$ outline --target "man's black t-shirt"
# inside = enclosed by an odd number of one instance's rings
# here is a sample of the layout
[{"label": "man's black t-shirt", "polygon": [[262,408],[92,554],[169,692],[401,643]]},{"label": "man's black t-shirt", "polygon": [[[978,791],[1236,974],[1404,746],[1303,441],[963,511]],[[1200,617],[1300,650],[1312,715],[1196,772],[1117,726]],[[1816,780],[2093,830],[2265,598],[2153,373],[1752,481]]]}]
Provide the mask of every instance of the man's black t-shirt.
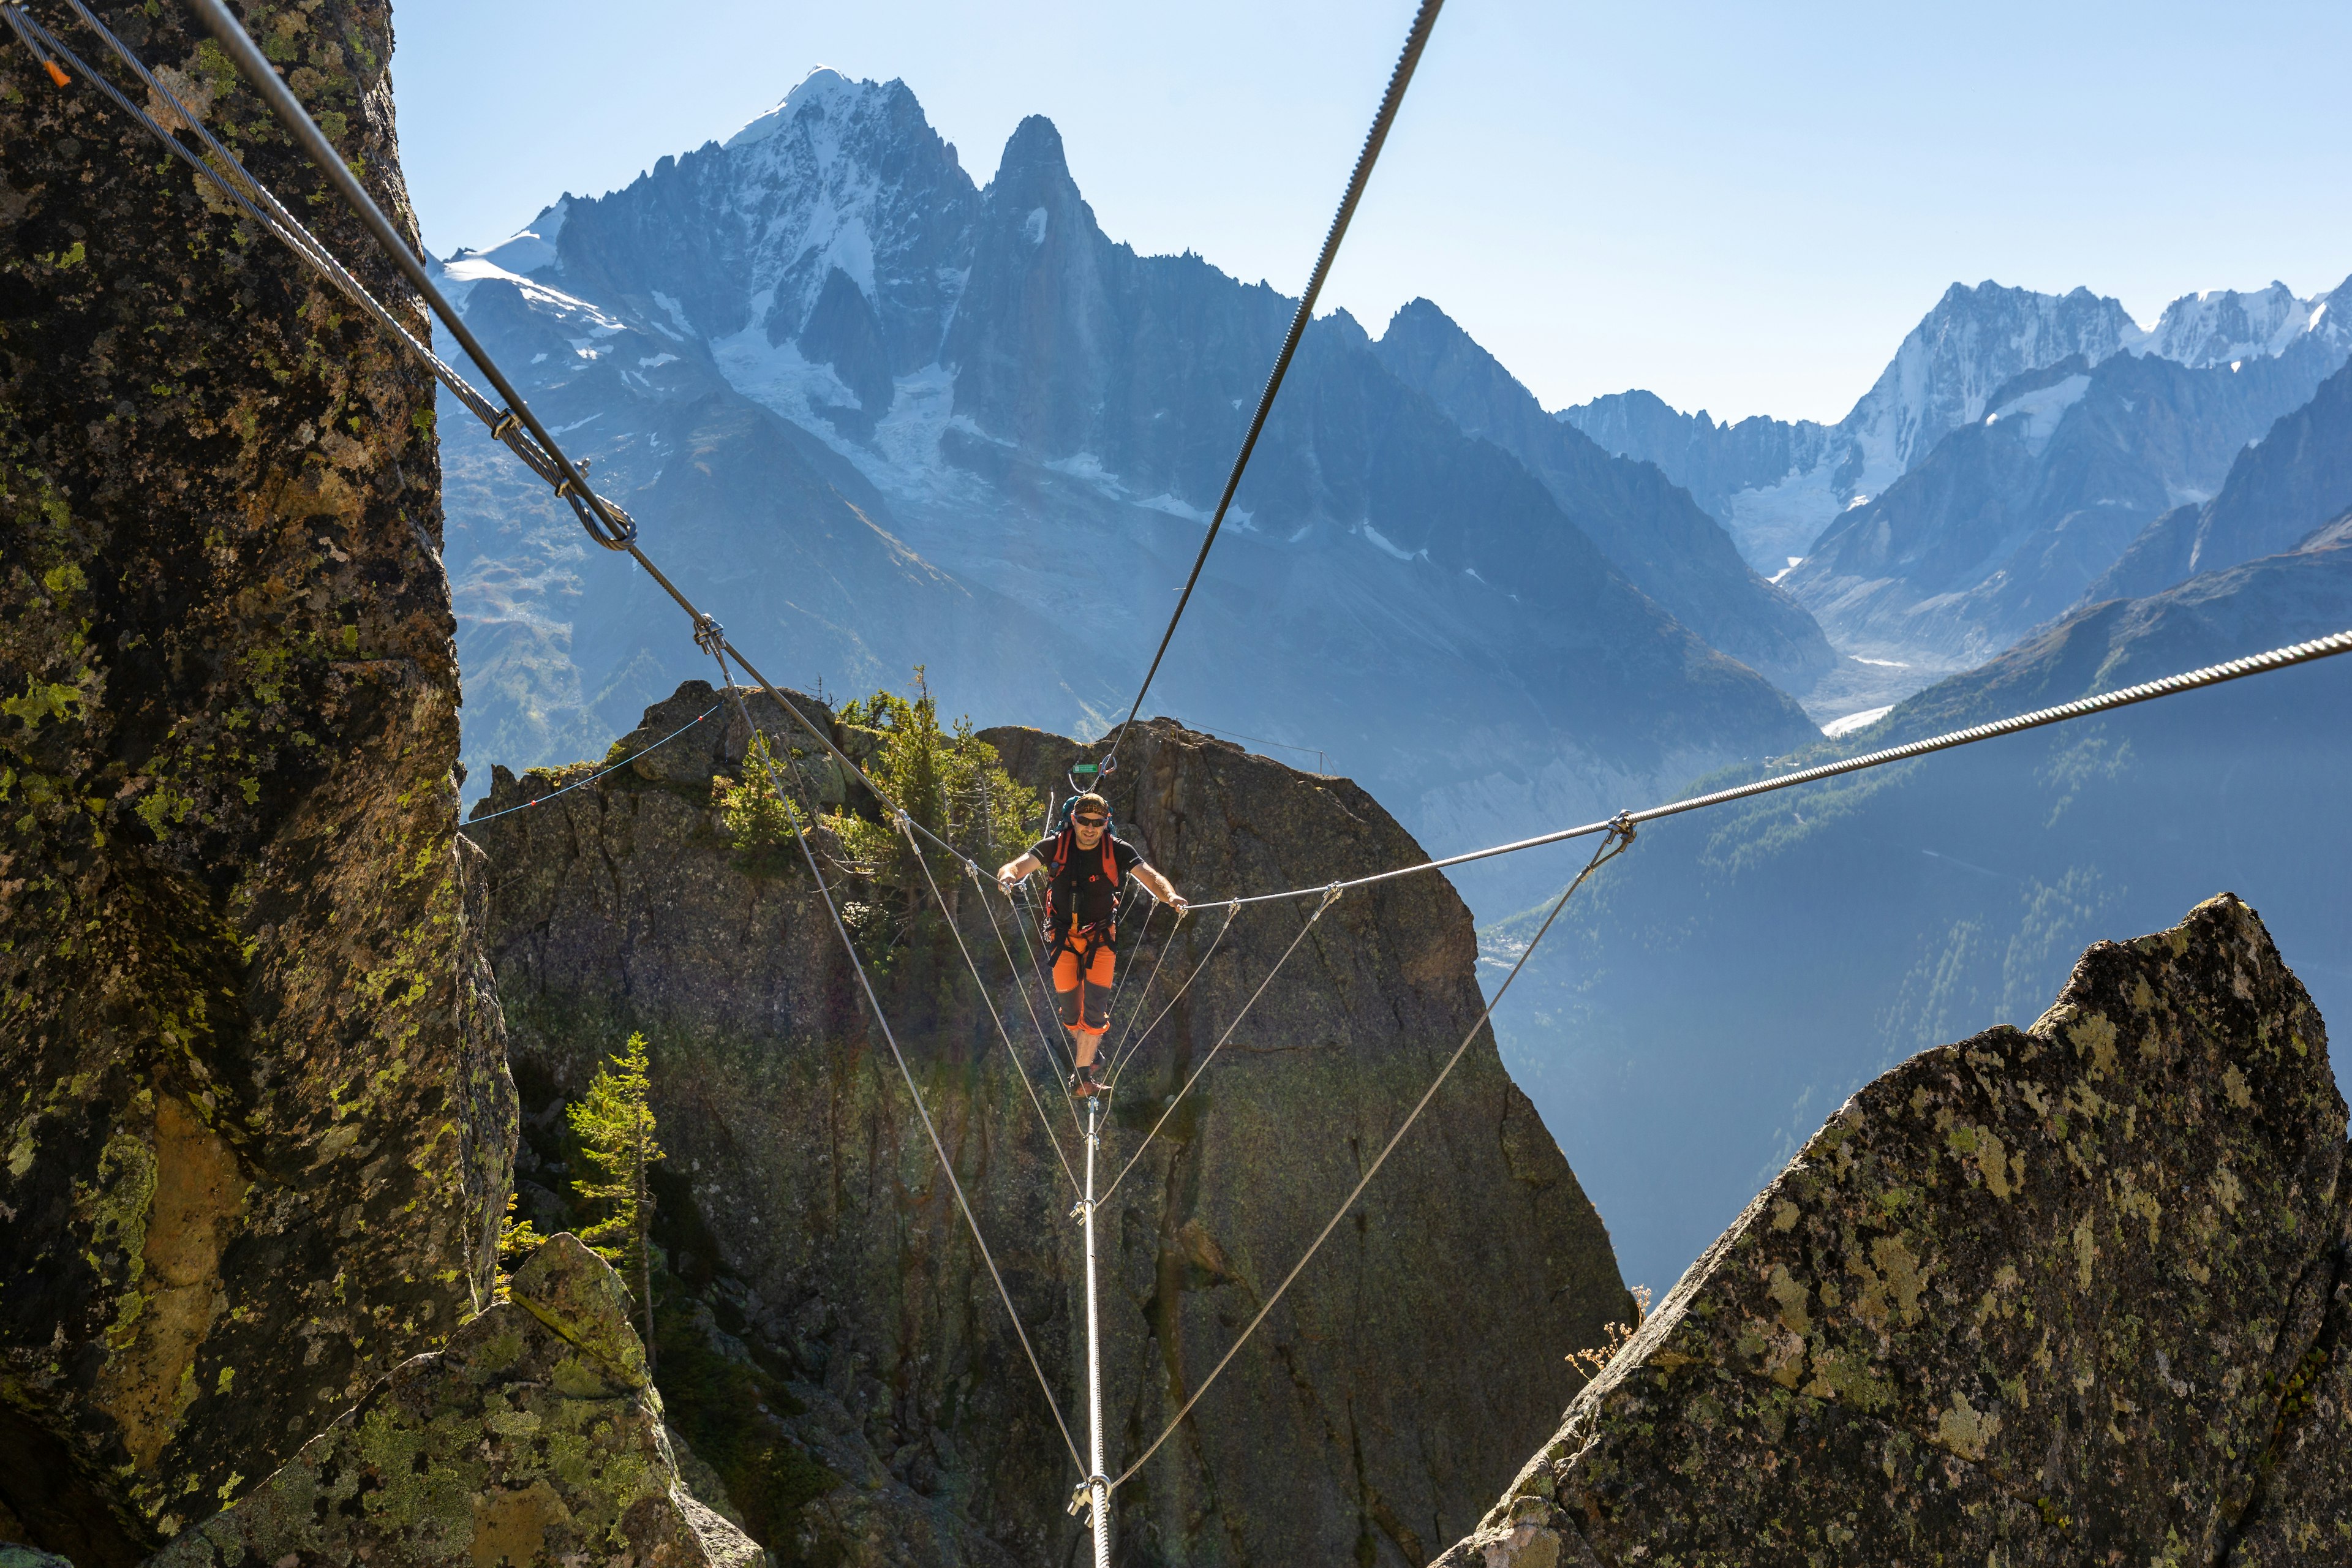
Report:
[{"label": "man's black t-shirt", "polygon": [[1142,858],[1137,849],[1114,837],[1108,839],[1118,879],[1105,879],[1101,839],[1091,851],[1079,847],[1073,834],[1066,861],[1057,873],[1055,868],[1055,836],[1033,845],[1027,853],[1041,862],[1052,878],[1051,899],[1056,928],[1068,925],[1073,913],[1079,927],[1108,923],[1115,915],[1118,887]]}]

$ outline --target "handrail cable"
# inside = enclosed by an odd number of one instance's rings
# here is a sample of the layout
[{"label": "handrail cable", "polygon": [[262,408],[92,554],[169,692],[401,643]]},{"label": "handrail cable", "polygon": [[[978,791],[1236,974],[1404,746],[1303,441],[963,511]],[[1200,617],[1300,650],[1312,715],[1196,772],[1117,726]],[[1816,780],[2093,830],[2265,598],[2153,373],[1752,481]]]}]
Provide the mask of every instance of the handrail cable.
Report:
[{"label": "handrail cable", "polygon": [[425,266],[331,143],[221,0],[191,0],[205,25],[302,149],[336,186],[383,250],[486,376],[507,406],[494,423],[494,435],[509,418],[520,421],[557,470],[556,494],[569,501],[592,537],[610,550],[631,549],[636,531],[633,520],[591,489],[581,468],[574,465],[443,295]]},{"label": "handrail cable", "polygon": [[[1120,1049],[1115,1056],[1110,1071],[1110,1084],[1115,1090],[1127,1065],[1149,1040],[1209,963],[1239,913],[1238,907],[1228,907],[1226,918],[1205,952],[1139,1037],[1134,1036],[1132,1016],[1128,1036],[1123,1037]],[[1154,979],[1159,969],[1155,963]]]},{"label": "handrail cable", "polygon": [[[509,448],[572,505],[587,531],[608,548],[622,549],[609,531],[615,526],[633,537],[635,522],[617,504],[595,497],[597,511],[582,500],[584,484],[522,427],[522,419],[497,408],[380,302],[287,207],[81,0],[66,1],[89,28],[191,130],[219,162],[219,168],[198,155],[32,16],[19,0],[14,0],[0,10],[61,88],[69,83],[44,56],[43,44],[72,63],[81,75],[267,232],[275,234],[296,256],[422,360],[435,376]],[[482,361],[487,373],[497,378],[497,368]]]},{"label": "handrail cable", "polygon": [[1097,1201],[1106,1203],[1150,1148],[1156,1135],[1199,1079],[1310,931],[1340,895],[1336,888],[1328,890],[1323,901],[1318,904],[1267,973],[1175,1095],[1171,1096],[1150,1129],[1145,1133],[1132,1155]]},{"label": "handrail cable", "polygon": [[[802,810],[780,776],[773,755],[761,747],[761,760],[772,793],[793,824],[794,835],[844,950],[856,975],[865,1000],[898,1068],[956,1201],[997,1289],[1072,1459],[1081,1477],[1088,1472],[1025,1331],[1025,1327],[997,1268],[947,1152],[863,963],[808,840],[808,826],[814,816]],[[734,685],[724,653],[710,649],[722,675],[721,686],[753,735],[758,734],[740,689]]]},{"label": "handrail cable", "polygon": [[1105,773],[1115,764],[1120,744],[1133,724],[1196,586],[1311,317],[1312,313],[1422,56],[1444,0],[1422,0],[1349,182],[1235,458],[1185,584],[1131,707],[1129,717],[1113,736]]},{"label": "handrail cable", "polygon": [[468,827],[530,808],[596,782],[668,743],[717,711],[722,703],[715,702],[712,706],[667,735],[627,757],[601,768],[579,780],[518,805],[471,818],[460,826]]},{"label": "handrail cable", "polygon": [[[1039,992],[1051,1012],[1055,994],[1049,973],[1039,951],[1043,942],[1033,942],[1030,935],[1031,920],[1015,919],[1014,925],[1024,942],[1024,951],[1037,979]],[[1043,933],[1044,922],[1034,895],[1024,879],[1020,889],[1023,900],[1028,906],[1027,912]],[[1064,1057],[1049,1047],[1049,1053],[1058,1071],[1075,1071],[1075,1056],[1068,1058],[1068,1068],[1064,1069]],[[1073,1104],[1072,1114],[1076,1119],[1076,1108]],[[1008,903],[1014,901],[1008,894]],[[1016,907],[1016,913],[1023,912]]]},{"label": "handrail cable", "polygon": [[1540,926],[1455,1049],[1309,1247],[1151,1444],[1109,1486],[1113,1491],[1133,1477],[1183,1423],[1192,1409],[1261,1324],[1358,1200],[1489,1021],[1493,1012],[1571,897],[1591,874],[1634,842],[1635,827],[1622,814],[1606,826],[1610,836],[1596,850],[1591,861],[1563,890]]},{"label": "handrail cable", "polygon": [[988,985],[972,957],[929,864],[927,857],[913,833],[911,816],[904,812],[897,813],[897,823],[922,869],[935,902],[970,970],[980,995],[1036,1110],[1041,1125],[1075,1193],[1083,1189],[1021,1058],[1022,1053],[1014,1047],[990,994]]},{"label": "handrail cable", "polygon": [[[2108,692],[1849,758],[1621,815],[1636,825],[1729,803],[2241,679],[2352,652],[2352,628],[2339,633],[2183,672]],[[1433,871],[1609,831],[1618,819],[1610,818],[1449,857],[1395,868],[1332,885],[1347,890],[1423,872]],[[1196,910],[1309,897],[1328,891],[1325,886],[1304,886],[1277,892],[1190,903]]]},{"label": "handrail cable", "polygon": [[[1029,988],[1027,979],[1012,955],[995,914],[993,904],[987,897],[988,886],[980,886],[982,906],[989,920],[1010,973],[1019,989],[1049,1064],[1055,1070],[1058,1081],[1062,1075],[1059,1055],[1055,1052]],[[1069,1110],[1074,1127],[1083,1140],[1084,1133],[1076,1105],[1071,1103]],[[983,882],[977,865],[967,862],[967,871],[977,886]],[[1020,910],[1013,906],[1014,920],[1018,924]]]}]

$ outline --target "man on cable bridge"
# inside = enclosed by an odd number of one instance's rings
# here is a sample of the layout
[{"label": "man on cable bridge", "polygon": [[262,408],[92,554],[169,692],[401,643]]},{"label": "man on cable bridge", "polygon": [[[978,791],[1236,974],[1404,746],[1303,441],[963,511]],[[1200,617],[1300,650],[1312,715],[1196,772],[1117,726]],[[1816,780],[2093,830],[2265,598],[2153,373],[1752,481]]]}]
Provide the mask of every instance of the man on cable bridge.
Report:
[{"label": "man on cable bridge", "polygon": [[1076,1067],[1068,1086],[1073,1096],[1085,1100],[1103,1091],[1096,1058],[1109,1020],[1118,888],[1130,873],[1156,899],[1182,915],[1188,906],[1171,883],[1129,845],[1109,834],[1109,809],[1104,796],[1088,791],[1071,800],[1065,826],[999,869],[997,881],[1008,896],[1021,880],[1037,870],[1046,870],[1045,927],[1060,1020],[1069,1033]]}]

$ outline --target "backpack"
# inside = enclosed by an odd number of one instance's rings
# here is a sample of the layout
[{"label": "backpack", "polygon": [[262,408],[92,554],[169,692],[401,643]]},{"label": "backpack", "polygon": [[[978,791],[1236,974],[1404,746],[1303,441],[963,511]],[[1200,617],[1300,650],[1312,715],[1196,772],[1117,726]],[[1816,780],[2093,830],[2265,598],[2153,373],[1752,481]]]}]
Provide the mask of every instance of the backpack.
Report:
[{"label": "backpack", "polygon": [[[1075,828],[1068,823],[1066,811],[1064,823],[1055,836],[1045,903],[1044,921],[1045,937],[1050,942],[1056,922],[1054,890],[1075,847]],[[1107,925],[1106,941],[1116,943],[1117,936],[1117,889],[1119,880],[1113,844],[1112,826],[1107,823],[1099,845],[1104,877],[1113,889],[1114,918]],[[1070,913],[1074,922],[1076,912],[1074,909]]]}]

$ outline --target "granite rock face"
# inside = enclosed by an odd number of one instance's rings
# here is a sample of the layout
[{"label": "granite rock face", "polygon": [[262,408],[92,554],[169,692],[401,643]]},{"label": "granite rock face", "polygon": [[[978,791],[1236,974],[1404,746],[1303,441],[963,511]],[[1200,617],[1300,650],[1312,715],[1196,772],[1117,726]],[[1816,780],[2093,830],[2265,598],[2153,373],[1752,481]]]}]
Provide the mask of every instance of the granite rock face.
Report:
[{"label": "granite rock face", "polygon": [[[548,1115],[633,1028],[646,1031],[670,1173],[702,1231],[671,1257],[721,1319],[726,1353],[772,1362],[787,1388],[761,1415],[833,1478],[764,1541],[786,1560],[926,1563],[1059,1561],[1079,1529],[1061,1510],[1077,1476],[824,914],[797,860],[735,852],[712,820],[712,776],[737,773],[749,737],[726,710],[625,770],[551,799],[572,772],[499,778],[488,808],[544,803],[472,828],[495,868],[494,956],[530,1115]],[[1118,1496],[1118,1556],[1129,1563],[1418,1563],[1465,1529],[1577,1386],[1561,1355],[1629,1312],[1607,1236],[1563,1158],[1483,1036],[1360,1205],[1174,1437]],[[1174,1006],[1136,1051],[1106,1123],[1105,1176],[1140,1156],[1103,1212],[1107,1447],[1115,1468],[1142,1451],[1283,1277],[1479,1013],[1471,921],[1445,881],[1429,876],[1350,894],[1325,913],[1159,1138],[1144,1134],[1313,912],[1314,900],[1245,910],[1210,958],[1223,915],[1129,920],[1114,1040],[1135,1012]],[[878,969],[876,984],[1060,1404],[1083,1445],[1083,1253],[1054,1138],[1075,1163],[1082,1152],[1033,1025],[1024,938],[992,890],[1012,970],[977,889],[942,863],[955,929],[971,946],[1027,1071],[1046,1079],[1042,1125],[941,920],[930,919]],[[1129,739],[1110,794],[1122,832],[1192,896],[1320,883],[1418,857],[1411,838],[1352,784],[1305,775],[1161,720]],[[987,731],[1013,773],[1043,792],[1079,754],[1073,742],[1032,731]],[[620,747],[658,740],[711,706],[709,689],[689,683]],[[797,763],[819,798],[854,794],[821,756]],[[871,733],[838,727],[852,754]]]},{"label": "granite rock face", "polygon": [[242,1563],[362,1563],[611,1564],[617,1568],[764,1568],[764,1554],[729,1522],[683,1492],[624,1286],[611,1268],[568,1233],[544,1242],[513,1276],[509,1299],[467,1321],[445,1349],[406,1361],[239,1503],[183,1535],[152,1560],[150,1568],[235,1568]]},{"label": "granite rock face", "polygon": [[2322,1022],[2252,910],[2228,894],[2200,905],[2175,930],[2088,950],[2055,1005],[2027,1031],[2003,1027],[1920,1055],[1867,1087],[1829,1121],[1571,1405],[1561,1426],[1474,1533],[1438,1560],[1448,1568],[1546,1568],[1567,1563],[2302,1563],[2352,1562],[2352,1404],[2347,1384],[2345,1106],[2333,1085]]},{"label": "granite rock face", "polygon": [[[512,1096],[479,931],[479,879],[454,833],[457,684],[440,532],[431,381],[278,246],[226,214],[85,81],[60,89],[14,44],[0,52],[0,1511],[84,1568],[131,1563],[266,1476],[390,1367],[441,1341],[487,1293],[513,1135]],[[405,217],[388,77],[390,12],[375,0],[248,5],[244,16],[390,210]],[[242,88],[188,10],[103,0],[97,7],[422,333],[423,321],[357,226]]]}]

